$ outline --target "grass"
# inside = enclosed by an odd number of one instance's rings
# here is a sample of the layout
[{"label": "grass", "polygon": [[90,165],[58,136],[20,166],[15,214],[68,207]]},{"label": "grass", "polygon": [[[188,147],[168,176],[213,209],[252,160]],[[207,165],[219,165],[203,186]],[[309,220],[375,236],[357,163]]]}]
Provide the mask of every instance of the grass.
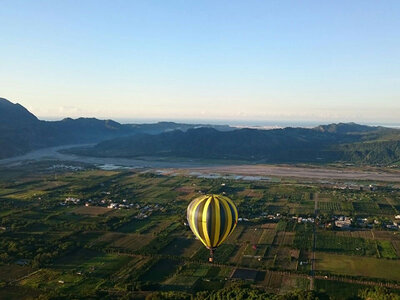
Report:
[{"label": "grass", "polygon": [[367,257],[352,256],[327,253],[317,252],[316,269],[318,271],[328,272],[335,275],[342,275],[359,276],[400,281],[400,272],[398,271],[400,268],[400,260],[390,260]]},{"label": "grass", "polygon": [[382,240],[384,241],[378,241],[377,243],[379,252],[381,257],[391,259],[396,259],[397,257],[396,252],[391,242],[386,240]]}]

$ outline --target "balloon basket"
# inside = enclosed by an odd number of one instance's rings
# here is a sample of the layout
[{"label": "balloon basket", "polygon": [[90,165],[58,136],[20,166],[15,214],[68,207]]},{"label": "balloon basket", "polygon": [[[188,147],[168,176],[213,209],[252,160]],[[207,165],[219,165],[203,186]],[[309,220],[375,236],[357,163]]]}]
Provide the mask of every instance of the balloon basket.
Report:
[{"label": "balloon basket", "polygon": [[214,261],[214,249],[210,249],[210,252],[209,263],[213,263]]}]

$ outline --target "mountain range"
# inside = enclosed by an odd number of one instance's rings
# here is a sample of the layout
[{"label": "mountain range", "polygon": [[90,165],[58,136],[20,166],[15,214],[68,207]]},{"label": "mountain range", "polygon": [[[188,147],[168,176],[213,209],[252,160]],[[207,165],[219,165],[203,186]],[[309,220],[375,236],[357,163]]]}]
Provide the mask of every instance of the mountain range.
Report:
[{"label": "mountain range", "polygon": [[142,157],[146,156],[169,157],[178,157],[216,159],[233,159],[251,161],[261,163],[292,163],[305,162],[324,163],[340,161],[367,164],[397,164],[400,160],[400,130],[381,127],[373,127],[360,125],[352,123],[343,123],[321,126],[311,129],[303,128],[290,128],[267,130],[241,129],[223,132],[210,128],[202,128],[190,129],[185,132],[179,131],[166,132],[153,136],[146,134],[140,134],[101,142],[93,147],[69,150],[75,154],[102,157]]},{"label": "mountain range", "polygon": [[66,151],[75,154],[102,157],[175,157],[241,160],[264,163],[286,163],[309,162],[318,163],[343,162],[374,165],[398,165],[400,161],[400,130],[378,126],[368,126],[352,123],[344,123],[321,125],[314,128],[288,128],[266,130],[245,128],[237,129],[225,125],[183,124],[171,122],[161,122],[153,124],[123,124],[110,120],[100,120],[92,118],[66,119],[59,121],[41,121],[21,105],[12,103],[0,97],[0,158],[13,156],[44,147],[73,144],[84,144],[91,143],[96,145],[89,147],[78,147]]},{"label": "mountain range", "polygon": [[158,134],[164,132],[175,130],[185,131],[191,128],[196,128],[204,126],[212,127],[223,131],[233,129],[228,126],[222,125],[184,124],[169,122],[161,122],[153,124],[123,124],[110,120],[100,120],[93,118],[80,118],[76,119],[66,118],[60,121],[46,121],[40,120],[25,108],[19,104],[15,104],[3,98],[0,98],[0,159],[23,154],[27,152],[41,148],[62,145],[96,143],[109,139],[138,134]]}]

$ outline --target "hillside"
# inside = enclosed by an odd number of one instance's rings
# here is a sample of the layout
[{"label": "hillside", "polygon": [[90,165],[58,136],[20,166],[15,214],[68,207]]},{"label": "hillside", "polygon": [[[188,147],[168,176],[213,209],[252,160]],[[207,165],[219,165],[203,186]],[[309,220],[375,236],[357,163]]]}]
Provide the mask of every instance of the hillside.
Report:
[{"label": "hillside", "polygon": [[21,154],[40,145],[38,142],[39,137],[40,137],[38,129],[40,126],[40,121],[32,114],[22,106],[18,104],[14,104],[0,97],[0,158]]},{"label": "hillside", "polygon": [[20,104],[15,104],[0,97],[0,159],[25,153],[29,151],[44,147],[73,144],[97,143],[95,147],[74,149],[70,152],[82,155],[104,157],[136,157],[145,156],[226,159],[232,159],[271,163],[317,162],[323,163],[341,161],[363,164],[381,164],[385,165],[398,164],[400,160],[400,130],[381,127],[374,127],[350,123],[343,123],[323,125],[310,129],[302,128],[289,128],[269,130],[243,129],[234,129],[228,126],[195,124],[183,124],[171,122],[161,122],[153,124],[123,124],[110,120],[100,120],[93,118],[64,119],[60,121],[41,121]]},{"label": "hillside", "polygon": [[[380,127],[370,127],[352,123],[346,124],[342,123],[316,127],[312,129],[298,128],[289,128],[269,130],[241,129],[227,132],[223,132],[209,128],[191,129],[186,132],[178,131],[168,132],[153,136],[144,134],[105,141],[91,148],[76,149],[72,150],[75,154],[103,157],[129,157],[152,156],[169,157],[167,156],[198,158],[229,159],[237,159],[257,162],[276,163],[315,162],[326,162],[343,161],[370,164],[389,164],[396,163],[400,158],[399,144],[400,138],[398,130]],[[387,137],[391,137],[391,141],[387,141]]]},{"label": "hillside", "polygon": [[29,151],[45,147],[62,145],[75,144],[95,143],[114,138],[139,134],[157,134],[178,129],[185,131],[191,128],[206,126],[214,127],[220,130],[232,130],[229,126],[219,126],[196,124],[182,124],[170,122],[162,122],[154,124],[123,124],[110,120],[101,120],[93,118],[80,118],[76,119],[66,118],[60,121],[43,121],[39,119],[25,108],[19,104],[15,104],[3,98],[0,98],[0,159],[23,154]]}]

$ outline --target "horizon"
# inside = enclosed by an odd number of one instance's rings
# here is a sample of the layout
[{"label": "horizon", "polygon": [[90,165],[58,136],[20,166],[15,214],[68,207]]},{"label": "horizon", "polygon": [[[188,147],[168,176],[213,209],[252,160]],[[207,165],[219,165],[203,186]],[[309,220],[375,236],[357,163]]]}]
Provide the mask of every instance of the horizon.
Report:
[{"label": "horizon", "polygon": [[[370,123],[350,121],[346,122],[341,121],[333,122],[327,122],[322,120],[318,121],[299,120],[295,121],[291,120],[236,120],[214,119],[160,119],[144,118],[140,119],[136,118],[116,118],[112,119],[104,118],[98,118],[101,120],[112,120],[122,124],[151,124],[165,122],[169,122],[191,124],[227,125],[233,127],[241,128],[242,127],[260,129],[275,129],[289,127],[312,128],[321,125],[325,125],[343,123],[352,123],[369,126],[380,126],[392,128],[400,128],[400,122],[372,122]],[[41,118],[37,117],[41,120],[46,121],[59,121],[70,117],[58,118]],[[90,117],[81,117],[84,118],[92,118]]]},{"label": "horizon", "polygon": [[0,30],[4,42],[0,52],[5,58],[0,64],[3,71],[0,75],[0,94],[11,101],[20,103],[41,118],[53,118],[89,116],[111,119],[176,119],[245,120],[310,121],[373,123],[396,123],[400,116],[400,41],[398,37],[400,6],[398,1],[379,2],[369,1],[333,2],[308,1],[300,3],[293,1],[276,3],[240,2],[141,2],[120,1],[111,3],[100,1],[86,1],[80,4],[64,1],[55,2],[42,0],[34,2],[3,1],[0,15],[3,25]]},{"label": "horizon", "polygon": [[[310,128],[316,127],[320,125],[326,125],[343,123],[347,124],[351,123],[369,126],[379,126],[398,129],[400,126],[400,122],[380,122],[376,121],[372,122],[358,122],[350,120],[345,121],[343,120],[333,120],[329,121],[325,120],[280,120],[263,120],[257,119],[253,120],[247,119],[236,120],[230,119],[212,119],[172,118],[112,118],[88,116],[77,116],[73,117],[69,116],[55,117],[38,116],[34,114],[39,120],[46,121],[60,121],[64,119],[93,118],[101,120],[111,120],[123,124],[151,124],[163,122],[171,122],[188,124],[217,125],[224,125],[239,128],[270,129],[277,129],[289,127]],[[13,104],[18,104],[24,107],[21,103],[15,102],[15,103],[1,96],[0,99],[3,99]],[[28,112],[32,112],[28,108]]]}]

